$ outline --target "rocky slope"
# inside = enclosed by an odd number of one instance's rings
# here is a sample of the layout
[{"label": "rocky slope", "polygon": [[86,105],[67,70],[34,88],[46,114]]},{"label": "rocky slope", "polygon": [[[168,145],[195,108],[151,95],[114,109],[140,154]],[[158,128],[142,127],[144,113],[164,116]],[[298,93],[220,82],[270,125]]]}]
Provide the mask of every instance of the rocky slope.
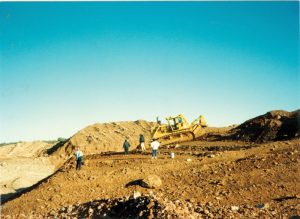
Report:
[{"label": "rocky slope", "polygon": [[220,128],[214,128],[214,127],[207,129],[207,133],[199,138],[199,140],[215,141],[222,140],[236,140],[248,142],[255,142],[260,143],[272,141],[283,140],[297,139],[300,135],[300,110],[298,110],[291,112],[280,110],[275,110],[248,120],[238,126],[234,125],[228,127]]},{"label": "rocky slope", "polygon": [[291,112],[280,110],[275,111],[271,111],[265,114],[246,121],[242,124],[235,128],[235,133],[233,137],[240,140],[247,141],[265,142],[275,140],[284,140],[300,137],[300,110],[298,110]]}]

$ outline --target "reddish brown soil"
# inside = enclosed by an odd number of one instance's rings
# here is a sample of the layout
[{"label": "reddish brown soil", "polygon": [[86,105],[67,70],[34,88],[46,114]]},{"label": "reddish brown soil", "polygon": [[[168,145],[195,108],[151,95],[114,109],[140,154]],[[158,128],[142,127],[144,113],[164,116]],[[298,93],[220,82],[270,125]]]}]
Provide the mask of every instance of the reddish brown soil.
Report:
[{"label": "reddish brown soil", "polygon": [[[133,153],[128,156],[115,152],[111,153],[90,155],[85,157],[85,164],[80,172],[74,169],[75,164],[73,158],[69,161],[55,174],[30,191],[15,199],[4,204],[1,213],[4,218],[73,218],[77,217],[98,218],[128,218],[135,213],[143,218],[151,217],[166,218],[285,218],[300,215],[300,140],[289,140],[258,144],[233,141],[222,141],[210,142],[198,141],[182,144],[173,149],[160,149],[159,159],[152,160],[149,153],[145,154]],[[137,180],[144,178],[150,174],[159,175],[163,183],[161,187],[156,189],[146,189],[137,184]],[[146,203],[146,208],[139,211],[137,206],[131,203]],[[136,190],[145,196],[137,198],[129,198]],[[175,153],[175,159],[168,158],[171,151]],[[128,210],[120,213],[120,205]]]}]

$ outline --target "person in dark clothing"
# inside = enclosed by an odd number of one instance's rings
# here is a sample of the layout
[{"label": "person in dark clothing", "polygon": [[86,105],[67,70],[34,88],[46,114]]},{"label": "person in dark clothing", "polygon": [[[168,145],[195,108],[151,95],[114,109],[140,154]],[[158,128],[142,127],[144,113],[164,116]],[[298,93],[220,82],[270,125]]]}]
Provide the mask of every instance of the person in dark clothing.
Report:
[{"label": "person in dark clothing", "polygon": [[145,139],[143,135],[141,134],[140,133],[139,141],[142,152],[146,151],[145,150]]},{"label": "person in dark clothing", "polygon": [[130,145],[127,139],[126,138],[123,144],[124,151],[125,155],[128,155],[128,153]]}]

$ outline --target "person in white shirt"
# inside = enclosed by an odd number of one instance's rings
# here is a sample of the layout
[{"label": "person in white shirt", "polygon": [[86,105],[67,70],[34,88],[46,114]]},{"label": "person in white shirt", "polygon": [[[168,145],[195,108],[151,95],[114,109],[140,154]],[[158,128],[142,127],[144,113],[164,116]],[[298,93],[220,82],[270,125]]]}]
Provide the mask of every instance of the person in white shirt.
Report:
[{"label": "person in white shirt", "polygon": [[160,143],[155,139],[154,138],[150,145],[152,149],[152,158],[157,159],[157,151],[160,145]]},{"label": "person in white shirt", "polygon": [[75,153],[76,161],[76,170],[80,170],[81,168],[82,163],[83,159],[83,155],[82,151],[80,151],[79,147],[78,147]]}]

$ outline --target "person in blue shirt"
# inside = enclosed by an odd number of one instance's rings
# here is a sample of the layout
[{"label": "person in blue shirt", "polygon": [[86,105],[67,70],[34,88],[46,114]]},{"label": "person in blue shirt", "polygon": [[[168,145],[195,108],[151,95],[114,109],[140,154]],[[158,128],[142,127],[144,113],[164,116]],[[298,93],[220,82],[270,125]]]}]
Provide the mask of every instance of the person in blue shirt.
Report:
[{"label": "person in blue shirt", "polygon": [[80,152],[80,150],[78,147],[75,153],[76,161],[76,170],[80,170],[82,165],[83,158],[83,154],[81,150]]}]

